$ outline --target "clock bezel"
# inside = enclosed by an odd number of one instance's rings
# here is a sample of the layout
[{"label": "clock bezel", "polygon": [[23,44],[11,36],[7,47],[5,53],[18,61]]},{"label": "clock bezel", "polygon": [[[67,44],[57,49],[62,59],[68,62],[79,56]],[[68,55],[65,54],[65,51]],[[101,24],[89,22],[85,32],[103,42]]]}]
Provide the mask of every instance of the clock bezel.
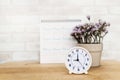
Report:
[{"label": "clock bezel", "polygon": [[[70,74],[72,73],[77,74],[83,74],[83,73],[87,74],[87,72],[90,68],[92,64],[92,57],[89,51],[86,49],[82,47],[74,47],[70,49],[69,49],[68,53],[66,57],[65,64],[66,68],[68,69]],[[83,50],[88,54],[89,58],[89,64],[86,69],[80,72],[74,72],[73,69],[72,71],[68,65],[68,60],[67,62],[68,56],[74,49],[82,49]]]}]

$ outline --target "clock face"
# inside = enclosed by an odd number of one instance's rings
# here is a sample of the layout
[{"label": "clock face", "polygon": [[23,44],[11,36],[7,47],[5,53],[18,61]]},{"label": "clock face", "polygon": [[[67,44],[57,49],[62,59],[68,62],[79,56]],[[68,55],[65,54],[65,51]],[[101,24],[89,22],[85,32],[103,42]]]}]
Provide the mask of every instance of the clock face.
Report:
[{"label": "clock face", "polygon": [[70,50],[67,56],[67,58],[65,64],[67,68],[69,71],[69,73],[73,73],[78,74],[87,73],[87,72],[91,65],[92,61],[92,59],[90,53],[85,49],[81,47],[75,47],[71,49]]}]

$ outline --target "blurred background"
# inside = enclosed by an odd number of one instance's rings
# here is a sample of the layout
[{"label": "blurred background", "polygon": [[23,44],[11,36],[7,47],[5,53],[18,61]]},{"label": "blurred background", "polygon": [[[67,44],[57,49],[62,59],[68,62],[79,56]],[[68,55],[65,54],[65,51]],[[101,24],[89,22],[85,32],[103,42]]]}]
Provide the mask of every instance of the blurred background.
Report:
[{"label": "blurred background", "polygon": [[95,20],[100,19],[110,22],[111,26],[109,28],[109,33],[105,36],[104,41],[104,47],[102,59],[109,59],[120,60],[120,42],[119,44],[120,38],[120,0],[0,0],[0,63],[4,62],[5,61],[17,61],[30,60],[34,60],[39,61],[40,47],[40,25],[41,19],[80,19],[84,20],[85,16],[87,15],[91,15]]}]

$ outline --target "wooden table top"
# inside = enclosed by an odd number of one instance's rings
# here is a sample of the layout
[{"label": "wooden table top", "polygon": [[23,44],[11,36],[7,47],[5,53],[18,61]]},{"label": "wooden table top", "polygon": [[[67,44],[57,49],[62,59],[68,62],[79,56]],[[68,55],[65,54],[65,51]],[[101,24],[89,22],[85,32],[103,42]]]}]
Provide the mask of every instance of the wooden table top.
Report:
[{"label": "wooden table top", "polygon": [[90,69],[88,74],[87,75],[83,74],[82,75],[68,74],[68,70],[65,68],[64,64],[40,64],[37,62],[14,62],[10,63],[0,64],[0,80],[120,80],[120,63],[119,61],[115,61],[109,60],[107,61],[103,61],[101,62],[101,66],[97,67],[94,67]]}]

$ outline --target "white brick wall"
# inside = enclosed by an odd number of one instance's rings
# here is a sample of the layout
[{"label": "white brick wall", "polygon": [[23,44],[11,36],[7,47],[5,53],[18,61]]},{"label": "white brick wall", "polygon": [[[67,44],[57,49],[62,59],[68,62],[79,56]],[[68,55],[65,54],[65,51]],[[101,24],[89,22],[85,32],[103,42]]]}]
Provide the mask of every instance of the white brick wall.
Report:
[{"label": "white brick wall", "polygon": [[120,0],[0,0],[0,55],[6,54],[4,55],[11,55],[9,56],[8,56],[10,61],[29,60],[39,60],[39,53],[40,49],[39,48],[40,44],[39,46],[40,21],[41,17],[49,18],[56,17],[64,19],[65,18],[71,18],[69,19],[76,18],[80,18],[89,14],[97,18],[95,19],[101,18],[105,20],[110,21],[111,25],[109,32],[104,41],[104,53],[103,58],[106,58],[119,59],[120,47],[119,43],[118,43],[120,39],[119,34],[120,30]]},{"label": "white brick wall", "polygon": [[120,4],[120,0],[95,0],[96,5],[104,6],[108,7],[106,6],[119,6]]},{"label": "white brick wall", "polygon": [[9,5],[10,1],[11,0],[0,0],[0,5]]}]

